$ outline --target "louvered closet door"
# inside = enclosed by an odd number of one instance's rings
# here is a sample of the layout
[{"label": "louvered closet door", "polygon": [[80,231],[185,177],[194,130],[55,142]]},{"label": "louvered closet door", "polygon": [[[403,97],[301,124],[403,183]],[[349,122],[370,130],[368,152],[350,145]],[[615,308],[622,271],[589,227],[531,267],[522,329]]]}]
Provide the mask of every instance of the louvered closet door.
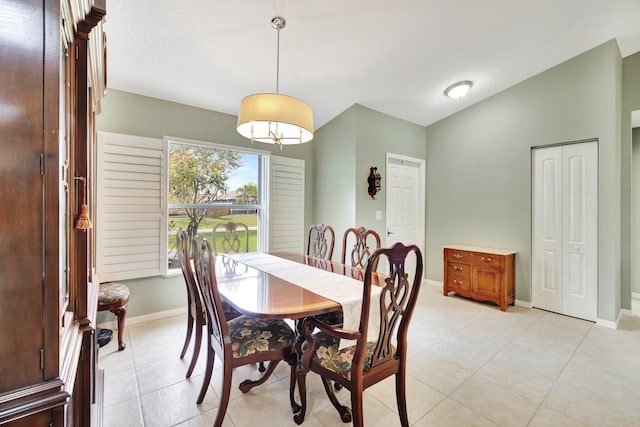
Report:
[{"label": "louvered closet door", "polygon": [[533,199],[532,304],[536,307],[593,321],[597,319],[597,141],[533,150]]}]

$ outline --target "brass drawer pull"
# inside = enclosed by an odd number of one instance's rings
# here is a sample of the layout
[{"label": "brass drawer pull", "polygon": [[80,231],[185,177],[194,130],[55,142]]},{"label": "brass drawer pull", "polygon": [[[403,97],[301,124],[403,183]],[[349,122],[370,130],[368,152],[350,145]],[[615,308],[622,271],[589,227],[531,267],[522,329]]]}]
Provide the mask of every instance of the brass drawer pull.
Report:
[{"label": "brass drawer pull", "polygon": [[463,255],[459,254],[455,253],[457,254],[453,254],[453,257],[459,259],[463,258]]},{"label": "brass drawer pull", "polygon": [[492,258],[490,257],[484,258],[486,257],[481,257],[482,262],[483,261],[490,262],[492,261]]}]

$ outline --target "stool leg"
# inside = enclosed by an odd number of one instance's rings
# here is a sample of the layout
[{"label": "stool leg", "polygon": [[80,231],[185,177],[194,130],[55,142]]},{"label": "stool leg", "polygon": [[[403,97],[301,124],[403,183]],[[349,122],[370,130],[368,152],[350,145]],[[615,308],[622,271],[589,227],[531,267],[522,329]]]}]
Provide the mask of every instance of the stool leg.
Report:
[{"label": "stool leg", "polygon": [[123,340],[123,334],[125,323],[126,309],[126,305],[125,307],[121,307],[117,309],[114,313],[117,317],[118,329],[118,351],[124,350],[126,346]]}]

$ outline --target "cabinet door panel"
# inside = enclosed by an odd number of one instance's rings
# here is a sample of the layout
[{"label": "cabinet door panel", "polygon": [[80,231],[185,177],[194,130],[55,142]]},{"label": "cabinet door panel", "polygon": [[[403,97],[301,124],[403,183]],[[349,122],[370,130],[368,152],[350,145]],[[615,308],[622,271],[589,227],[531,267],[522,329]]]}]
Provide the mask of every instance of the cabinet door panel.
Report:
[{"label": "cabinet door panel", "polygon": [[2,277],[0,284],[0,299],[2,303],[0,314],[0,394],[42,381],[43,374],[40,368],[40,350],[43,346],[43,225],[43,179],[40,166],[43,153],[43,76],[44,72],[42,39],[44,39],[42,1],[31,0],[7,2],[0,0],[0,11],[4,5],[11,11],[10,21],[0,13],[0,28],[11,28],[13,22],[30,22],[29,31],[20,31],[17,36],[0,37],[0,81],[2,85],[0,103],[4,108],[0,122],[0,131],[3,136],[2,154],[0,158],[0,232],[3,247],[0,251],[0,270]]},{"label": "cabinet door panel", "polygon": [[499,298],[501,294],[501,274],[499,270],[491,268],[487,268],[482,266],[473,266],[473,278],[472,282],[473,286],[473,292],[479,295],[486,295],[495,298]]}]

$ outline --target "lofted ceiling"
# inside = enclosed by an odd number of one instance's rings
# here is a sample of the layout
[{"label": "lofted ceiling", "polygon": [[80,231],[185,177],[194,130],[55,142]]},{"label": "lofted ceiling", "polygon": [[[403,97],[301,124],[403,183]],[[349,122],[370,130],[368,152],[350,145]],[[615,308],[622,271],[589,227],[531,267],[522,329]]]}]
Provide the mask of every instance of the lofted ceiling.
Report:
[{"label": "lofted ceiling", "polygon": [[[276,33],[270,26],[270,19],[279,14],[287,20],[286,28],[280,31],[280,93],[300,98],[313,107],[316,130],[355,103],[417,124],[426,126],[605,42],[616,38],[623,58],[640,50],[640,0],[377,0],[109,0],[107,5],[108,87],[234,115],[238,114],[240,100],[249,94],[276,91]],[[459,80],[472,80],[475,84],[467,97],[454,101],[442,95],[445,87]]]}]

